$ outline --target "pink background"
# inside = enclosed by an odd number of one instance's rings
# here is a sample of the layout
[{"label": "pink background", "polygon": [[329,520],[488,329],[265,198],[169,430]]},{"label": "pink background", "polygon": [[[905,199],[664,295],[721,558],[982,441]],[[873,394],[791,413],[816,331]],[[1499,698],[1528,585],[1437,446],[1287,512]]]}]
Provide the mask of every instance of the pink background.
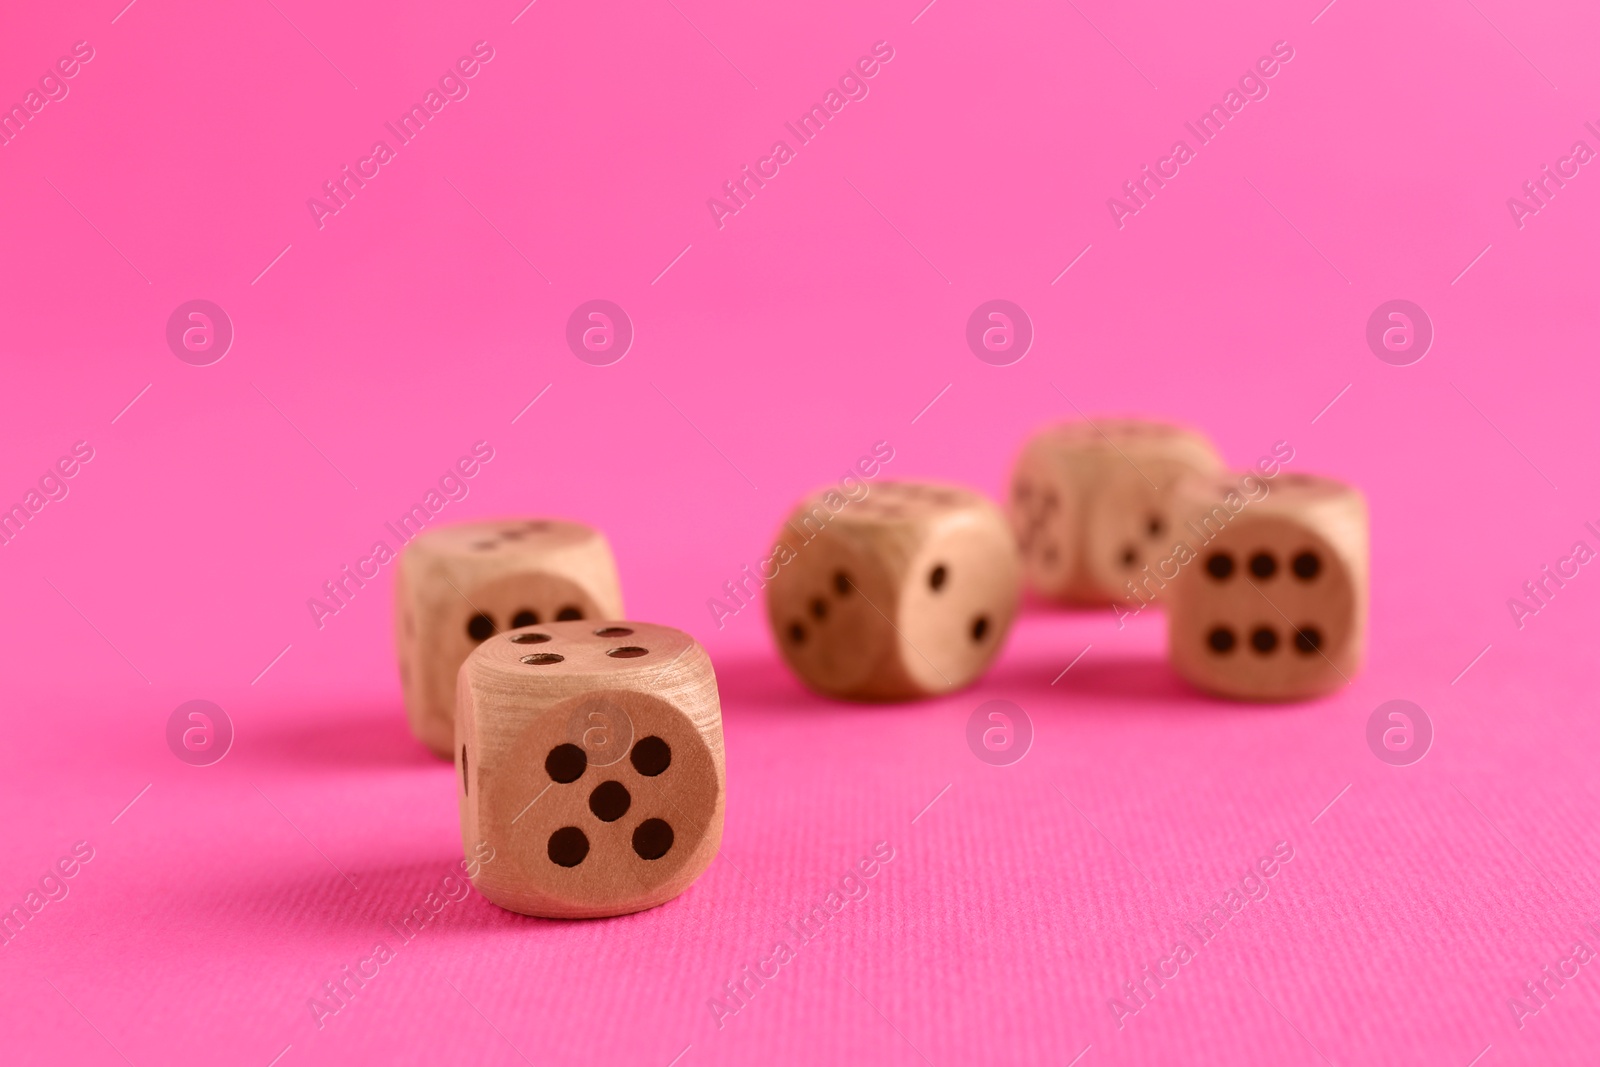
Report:
[{"label": "pink background", "polygon": [[[634,1063],[1529,1064],[1590,1063],[1600,1032],[1600,964],[1590,963],[1521,1027],[1508,1001],[1599,921],[1594,637],[1600,581],[1587,567],[1519,631],[1505,602],[1600,520],[1593,299],[1600,182],[1590,164],[1520,229],[1505,202],[1600,120],[1593,6],[1480,0],[1186,4],[891,2],[742,5],[696,0],[378,5],[101,0],[13,11],[0,44],[0,101],[16,100],[81,39],[96,55],[0,154],[2,503],[15,503],[79,439],[95,456],[0,555],[6,695],[0,902],[17,903],[77,840],[95,856],[0,954],[0,1059],[14,1063]],[[811,698],[780,668],[758,606],[715,628],[705,600],[764,551],[783,508],[885,439],[896,451],[887,476],[960,479],[996,493],[1024,433],[1072,410],[1153,414],[1203,426],[1240,466],[1288,440],[1297,469],[1352,479],[1373,514],[1372,660],[1345,692],[1299,707],[1245,707],[1196,697],[1165,668],[1161,620],[1029,611],[991,674],[970,691],[918,705],[861,708]],[[597,523],[614,541],[631,615],[687,628],[711,650],[723,686],[729,786],[724,854],[682,898],[641,916],[578,924],[523,919],[472,896],[448,910],[319,1031],[306,1003],[426,896],[460,855],[452,772],[407,735],[390,641],[390,573],[317,629],[305,603],[479,439],[496,455],[441,519],[548,513]],[[895,55],[823,133],[719,231],[705,203],[880,39]],[[495,56],[421,135],[319,231],[305,204],[480,39]],[[1105,204],[1280,39],[1295,50],[1268,88],[1121,230]],[[707,1004],[881,840],[896,854],[870,888],[720,1029]],[[1279,840],[1295,857],[1144,1009],[1118,1023],[1108,1003]],[[999,296],[1024,306],[1038,333],[1031,353],[1009,368],[981,364],[962,340],[971,309]],[[1038,735],[1021,763],[994,769],[966,749],[967,715],[997,696],[1024,706]],[[223,762],[194,769],[166,749],[166,717],[191,698],[224,706],[238,734]],[[593,297],[625,307],[638,339],[615,366],[580,363],[562,340],[568,314]],[[1421,363],[1389,367],[1365,347],[1367,316],[1397,296],[1424,306],[1438,337]],[[226,308],[238,335],[221,363],[186,366],[165,347],[167,316],[192,297]],[[1420,703],[1438,734],[1421,763],[1391,768],[1366,748],[1368,714],[1394,697]]]}]

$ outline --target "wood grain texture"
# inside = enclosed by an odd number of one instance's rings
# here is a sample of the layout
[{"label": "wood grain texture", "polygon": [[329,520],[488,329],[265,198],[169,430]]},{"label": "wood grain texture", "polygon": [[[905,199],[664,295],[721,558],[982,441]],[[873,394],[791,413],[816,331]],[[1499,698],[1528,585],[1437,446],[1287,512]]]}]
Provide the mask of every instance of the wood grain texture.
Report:
[{"label": "wood grain texture", "polygon": [[614,619],[625,614],[615,563],[608,543],[599,531],[577,523],[542,519],[511,519],[437,527],[425,531],[405,546],[398,562],[395,610],[396,640],[406,712],[413,734],[441,758],[451,756],[457,669],[485,635],[510,628],[516,619],[545,622],[576,614],[585,619]]},{"label": "wood grain texture", "polygon": [[951,693],[971,683],[985,671],[1004,643],[1018,608],[1020,574],[1015,545],[1004,517],[986,497],[963,487],[927,483],[879,482],[860,500],[847,501],[833,490],[803,500],[779,531],[777,540],[789,553],[767,585],[768,620],[785,661],[807,686],[825,695],[862,700],[898,700]]},{"label": "wood grain texture", "polygon": [[722,724],[715,674],[703,648],[682,631],[641,622],[554,623],[493,636],[469,656],[459,672],[455,748],[463,848],[487,840],[497,859],[483,866],[473,883],[487,899],[511,911],[552,918],[584,918],[620,915],[656,906],[682,893],[716,857],[724,824],[725,772]]},{"label": "wood grain texture", "polygon": [[1099,605],[1122,598],[1129,573],[1143,565],[1146,556],[1160,547],[1171,527],[1170,495],[1177,482],[1190,474],[1223,471],[1221,456],[1203,435],[1182,427],[1138,419],[1099,419],[1071,422],[1045,428],[1029,439],[1018,457],[1011,479],[1010,516],[1021,552],[1025,584],[1044,598],[1065,603]]},{"label": "wood grain texture", "polygon": [[1327,478],[1286,473],[1267,482],[1246,481],[1270,487],[1266,497],[1253,501],[1239,493],[1239,480],[1196,478],[1182,484],[1177,496],[1195,558],[1182,566],[1168,597],[1169,656],[1175,669],[1197,688],[1227,698],[1257,701],[1303,700],[1340,689],[1359,673],[1365,656],[1370,542],[1366,502],[1359,490]]}]

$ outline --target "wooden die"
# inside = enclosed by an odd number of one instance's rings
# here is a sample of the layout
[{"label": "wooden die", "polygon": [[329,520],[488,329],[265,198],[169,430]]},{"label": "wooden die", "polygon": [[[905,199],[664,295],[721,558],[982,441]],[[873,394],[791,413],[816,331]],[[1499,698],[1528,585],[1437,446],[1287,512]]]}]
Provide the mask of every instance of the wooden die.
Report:
[{"label": "wooden die", "polygon": [[1282,701],[1305,699],[1338,690],[1360,671],[1364,655],[1368,597],[1369,543],[1367,505],[1359,490],[1328,478],[1286,473],[1267,481],[1248,474],[1236,482],[1200,477],[1183,484],[1176,495],[1184,515],[1187,552],[1168,591],[1169,657],[1175,669],[1196,687],[1219,696],[1241,700]]},{"label": "wooden die", "polygon": [[725,769],[719,697],[711,662],[700,645],[682,631],[641,622],[557,622],[496,635],[480,645],[461,667],[457,691],[456,754],[463,844],[486,842],[494,848],[495,862],[483,865],[473,883],[486,898],[509,910],[553,919],[623,915],[658,905],[682,893],[716,857],[724,825]]},{"label": "wooden die", "polygon": [[870,486],[862,498],[850,501],[830,490],[804,500],[779,532],[778,571],[767,584],[768,619],[784,659],[805,685],[825,695],[862,700],[895,700],[950,693],[976,680],[995,658],[1012,624],[1019,601],[1019,566],[1012,534],[999,510],[980,494],[960,487],[912,482],[882,482]]},{"label": "wooden die", "polygon": [[460,665],[480,642],[498,631],[547,621],[615,619],[625,614],[617,574],[609,544],[599,531],[577,523],[555,520],[504,520],[437,527],[424,532],[405,546],[397,567],[396,640],[405,705],[413,734],[439,756],[451,756],[456,678]]},{"label": "wooden die", "polygon": [[1184,476],[1222,471],[1223,462],[1209,440],[1192,430],[1152,421],[1117,419],[1066,423],[1040,431],[1027,442],[1013,469],[1010,505],[1012,523],[1022,556],[1025,584],[1048,600],[1084,604],[1103,604],[1124,596],[1125,583],[1155,554],[1169,547],[1173,524],[1170,493]]}]

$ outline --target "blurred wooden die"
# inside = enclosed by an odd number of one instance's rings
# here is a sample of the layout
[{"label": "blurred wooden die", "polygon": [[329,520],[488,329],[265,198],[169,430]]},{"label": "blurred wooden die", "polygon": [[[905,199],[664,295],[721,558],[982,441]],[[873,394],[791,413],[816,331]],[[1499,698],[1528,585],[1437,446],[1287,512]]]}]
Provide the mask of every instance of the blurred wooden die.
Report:
[{"label": "blurred wooden die", "polygon": [[556,620],[599,620],[619,618],[625,614],[616,567],[608,542],[598,530],[571,521],[524,519],[450,525],[427,529],[405,545],[398,564],[395,617],[397,650],[407,715],[413,734],[439,756],[451,755],[457,672],[471,651],[485,638],[507,629]]},{"label": "blurred wooden die", "polygon": [[[1268,481],[1249,475],[1235,483],[1223,478],[1195,478],[1183,483],[1175,495],[1193,557],[1183,561],[1167,593],[1169,655],[1174,668],[1196,687],[1216,695],[1243,700],[1299,700],[1329,693],[1348,683],[1361,669],[1366,644],[1369,556],[1368,514],[1364,496],[1354,488],[1334,480],[1302,474],[1282,474]],[[1262,487],[1260,499],[1241,494],[1240,484]]]},{"label": "blurred wooden die", "polygon": [[784,660],[807,686],[825,695],[862,700],[897,700],[950,693],[971,683],[989,667],[1004,641],[1017,611],[1020,573],[1014,541],[1002,515],[986,497],[962,487],[916,482],[879,482],[863,498],[829,507],[829,493],[814,494],[796,508],[777,536],[790,553],[767,584],[768,618]]},{"label": "blurred wooden die", "polygon": [[488,638],[468,657],[459,674],[455,744],[463,846],[487,841],[497,859],[483,867],[473,882],[487,899],[510,910],[554,919],[620,915],[656,906],[679,895],[716,857],[723,827],[725,779],[720,703],[713,668],[704,650],[688,635],[672,628],[630,621],[582,621],[523,628]]},{"label": "blurred wooden die", "polygon": [[1222,471],[1223,461],[1210,441],[1195,431],[1158,422],[1129,419],[1109,419],[1093,422],[1082,420],[1045,428],[1027,441],[1013,469],[1009,511],[1023,561],[1025,585],[1049,600],[1082,604],[1104,604],[1125,596],[1125,583],[1156,553],[1170,546],[1173,527],[1170,494],[1175,484],[1187,475]]}]

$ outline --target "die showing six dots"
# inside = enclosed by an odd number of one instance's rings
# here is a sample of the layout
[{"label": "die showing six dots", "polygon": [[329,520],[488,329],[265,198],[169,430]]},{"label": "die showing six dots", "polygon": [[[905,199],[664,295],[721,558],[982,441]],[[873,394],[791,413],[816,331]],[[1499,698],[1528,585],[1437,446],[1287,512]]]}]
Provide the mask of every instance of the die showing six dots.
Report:
[{"label": "die showing six dots", "polygon": [[454,699],[460,667],[473,650],[501,633],[557,622],[623,618],[625,613],[614,560],[604,534],[590,526],[561,520],[500,520],[429,527],[403,546],[398,562],[396,612],[400,621],[395,633],[407,713],[414,734],[441,757],[452,751],[457,708]]},{"label": "die showing six dots", "polygon": [[[1319,556],[1312,550],[1302,550],[1291,559],[1290,570],[1299,581],[1308,582],[1315,580],[1322,568]],[[1255,627],[1249,634],[1250,645],[1258,655],[1272,655],[1279,646],[1279,635],[1275,626],[1265,623]],[[1229,552],[1214,552],[1206,559],[1205,568],[1211,579],[1220,583],[1232,579],[1236,569],[1235,560]],[[1259,550],[1250,554],[1247,565],[1251,575],[1256,579],[1264,581],[1272,579],[1278,571],[1278,560],[1270,551]],[[1205,635],[1207,645],[1214,654],[1227,655],[1235,649],[1239,639],[1231,627],[1218,624]],[[1322,632],[1315,626],[1307,624],[1294,627],[1294,647],[1300,654],[1309,655],[1319,652],[1322,642]]]},{"label": "die showing six dots", "polygon": [[[467,633],[475,641],[486,640],[497,632],[497,624],[491,615],[481,612],[472,616],[467,623]],[[519,629],[529,626],[539,625],[541,620],[539,614],[531,609],[520,609],[511,617],[509,629]],[[584,616],[581,607],[567,605],[559,609],[554,617],[556,621],[573,621],[582,620]]]},{"label": "die showing six dots", "polygon": [[[542,531],[549,528],[550,523],[543,521],[529,521],[520,526],[500,531],[496,538],[480,540],[472,544],[476,551],[488,551],[498,548],[503,541],[520,541],[525,535],[525,531]],[[467,625],[467,632],[472,639],[478,641],[486,640],[498,630],[493,616],[480,612],[471,617]],[[540,624],[541,618],[537,611],[525,608],[519,610],[512,615],[508,628],[517,629]],[[555,616],[556,621],[569,621],[580,620],[584,617],[581,609],[575,606],[567,605],[559,609]]]}]

